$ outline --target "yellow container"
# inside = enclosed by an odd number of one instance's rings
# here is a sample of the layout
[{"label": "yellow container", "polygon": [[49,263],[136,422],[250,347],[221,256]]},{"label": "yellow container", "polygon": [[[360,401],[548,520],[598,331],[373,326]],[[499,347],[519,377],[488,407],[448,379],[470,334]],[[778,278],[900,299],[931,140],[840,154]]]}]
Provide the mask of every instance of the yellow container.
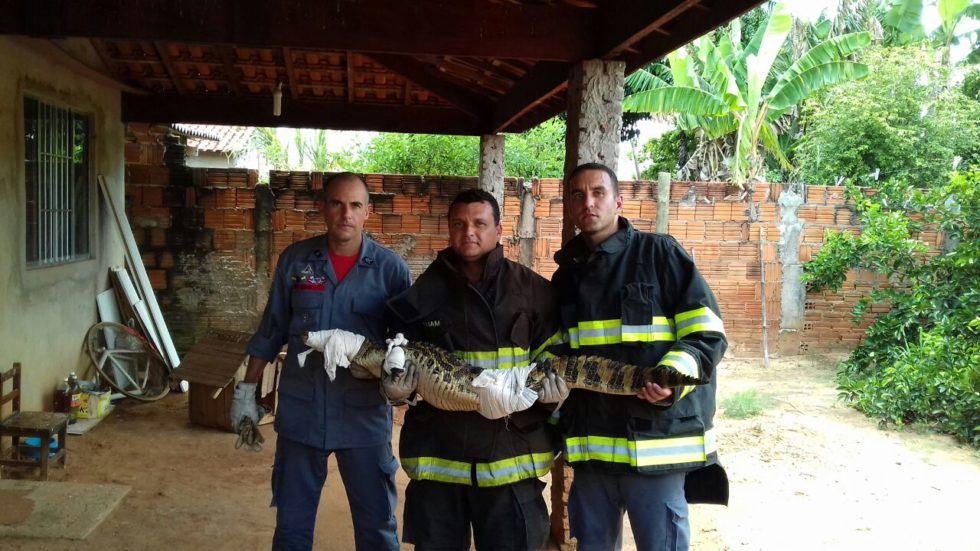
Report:
[{"label": "yellow container", "polygon": [[81,393],[78,414],[78,418],[82,419],[91,418],[98,418],[105,415],[110,404],[110,392],[106,391],[101,392],[85,391]]}]

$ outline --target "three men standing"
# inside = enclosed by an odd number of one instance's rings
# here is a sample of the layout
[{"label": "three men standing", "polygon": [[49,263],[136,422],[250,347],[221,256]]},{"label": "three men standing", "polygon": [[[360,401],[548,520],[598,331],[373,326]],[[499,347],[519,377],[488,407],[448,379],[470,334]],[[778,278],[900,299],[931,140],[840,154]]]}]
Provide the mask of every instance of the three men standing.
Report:
[{"label": "three men standing", "polygon": [[[538,402],[556,405],[566,459],[576,472],[569,500],[570,528],[581,550],[620,548],[623,513],[629,514],[638,549],[688,549],[687,502],[727,503],[728,480],[718,461],[712,425],[715,408],[715,367],[728,347],[719,309],[711,290],[683,248],[670,236],[637,232],[619,213],[623,203],[615,173],[603,164],[585,164],[569,174],[566,199],[579,234],[555,254],[559,266],[551,284],[527,268],[503,258],[499,206],[491,194],[474,189],[460,193],[449,208],[450,244],[410,288],[405,262],[361,234],[367,211],[367,189],[357,176],[343,173],[328,180],[321,208],[328,226],[328,236],[296,243],[282,253],[262,324],[248,347],[253,358],[242,389],[257,381],[262,367],[288,341],[289,353],[280,381],[280,403],[275,426],[279,434],[273,478],[273,504],[278,507],[274,548],[309,548],[328,455],[335,452],[351,505],[358,549],[397,549],[390,409],[375,382],[355,380],[343,368],[331,384],[317,364],[300,369],[295,360],[303,332],[332,328],[344,329],[380,342],[393,324],[410,338],[442,346],[475,366],[501,373],[522,368],[547,354],[591,354],[639,365],[665,365],[711,381],[706,386],[671,389],[649,383],[636,398],[568,390],[562,379],[547,378]],[[496,420],[477,413],[440,411],[422,401],[409,409],[400,435],[401,462],[411,480],[406,491],[404,539],[419,549],[469,549],[472,540],[478,549],[536,550],[547,540],[548,518],[539,478],[549,471],[559,445],[547,418],[554,408],[538,405]],[[411,397],[413,366],[409,365],[401,384],[382,385],[392,403]],[[394,321],[386,324],[385,303]]]}]

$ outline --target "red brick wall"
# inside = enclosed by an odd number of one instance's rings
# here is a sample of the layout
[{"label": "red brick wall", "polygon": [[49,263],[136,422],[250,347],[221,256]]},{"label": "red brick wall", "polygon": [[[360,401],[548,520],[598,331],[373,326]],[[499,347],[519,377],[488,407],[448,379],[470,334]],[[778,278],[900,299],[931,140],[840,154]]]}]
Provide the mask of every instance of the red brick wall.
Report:
[{"label": "red brick wall", "polygon": [[[130,125],[135,140],[127,146],[127,210],[148,271],[179,349],[185,350],[208,327],[248,330],[256,325],[266,290],[255,272],[255,171],[240,169],[190,169],[162,167],[161,138],[166,128]],[[755,184],[746,195],[723,183],[673,182],[671,192],[669,232],[691,253],[718,298],[734,354],[758,355],[761,350],[762,318],[760,253],[764,261],[770,351],[788,354],[848,349],[858,343],[869,321],[858,327],[851,323],[851,308],[878,282],[871,273],[853,272],[840,292],[806,295],[804,324],[791,350],[778,350],[782,284],[779,220],[781,184]],[[374,209],[365,229],[374,239],[404,255],[416,277],[448,243],[446,214],[453,195],[478,183],[476,178],[438,177],[403,175],[366,175]],[[323,222],[314,206],[314,193],[322,187],[324,173],[271,172],[269,181],[276,200],[271,216],[270,271],[281,252],[290,243],[324,232]],[[808,186],[797,215],[805,222],[799,250],[801,263],[810,259],[821,248],[826,230],[859,231],[853,212],[840,187]],[[560,180],[534,180],[531,193],[536,197],[534,269],[549,279],[556,268],[552,257],[560,247],[562,205]],[[620,183],[625,202],[623,212],[641,231],[654,231],[657,209],[657,182],[628,181]],[[520,210],[517,179],[507,179],[502,213],[503,241],[508,258],[518,259],[517,229]],[[940,234],[929,230],[919,237],[933,247],[940,245]]]}]

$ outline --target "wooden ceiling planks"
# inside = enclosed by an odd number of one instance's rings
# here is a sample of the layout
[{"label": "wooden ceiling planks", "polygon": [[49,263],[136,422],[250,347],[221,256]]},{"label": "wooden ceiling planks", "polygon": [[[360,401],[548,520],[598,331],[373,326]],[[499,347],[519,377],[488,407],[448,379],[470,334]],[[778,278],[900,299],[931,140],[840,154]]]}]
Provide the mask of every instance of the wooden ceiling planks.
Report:
[{"label": "wooden ceiling planks", "polygon": [[[347,105],[366,115],[360,123],[345,115],[341,124],[363,130],[399,129],[458,134],[484,134],[526,130],[564,110],[568,71],[581,59],[622,59],[630,72],[757,5],[762,0],[499,0],[387,2],[380,0],[351,0],[340,3],[293,0],[246,1],[212,0],[204,4],[195,0],[92,0],[82,3],[59,0],[3,0],[5,17],[0,20],[0,34],[25,34],[37,37],[89,37],[111,77],[148,94],[143,100],[124,93],[124,116],[131,121],[219,123],[245,125],[337,127],[334,110],[317,111],[325,105]],[[282,118],[271,118],[272,96],[280,82],[285,95]],[[194,100],[205,100],[215,113],[193,108]],[[385,121],[395,107],[403,121]]]}]

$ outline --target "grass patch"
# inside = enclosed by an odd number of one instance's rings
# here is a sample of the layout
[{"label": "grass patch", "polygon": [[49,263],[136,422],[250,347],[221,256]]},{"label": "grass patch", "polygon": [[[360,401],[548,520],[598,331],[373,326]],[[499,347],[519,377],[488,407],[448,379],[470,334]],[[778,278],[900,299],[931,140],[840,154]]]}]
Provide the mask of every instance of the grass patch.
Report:
[{"label": "grass patch", "polygon": [[726,417],[737,419],[744,419],[754,417],[759,415],[772,406],[774,402],[771,397],[760,393],[756,389],[751,389],[736,393],[723,401],[722,405]]}]

